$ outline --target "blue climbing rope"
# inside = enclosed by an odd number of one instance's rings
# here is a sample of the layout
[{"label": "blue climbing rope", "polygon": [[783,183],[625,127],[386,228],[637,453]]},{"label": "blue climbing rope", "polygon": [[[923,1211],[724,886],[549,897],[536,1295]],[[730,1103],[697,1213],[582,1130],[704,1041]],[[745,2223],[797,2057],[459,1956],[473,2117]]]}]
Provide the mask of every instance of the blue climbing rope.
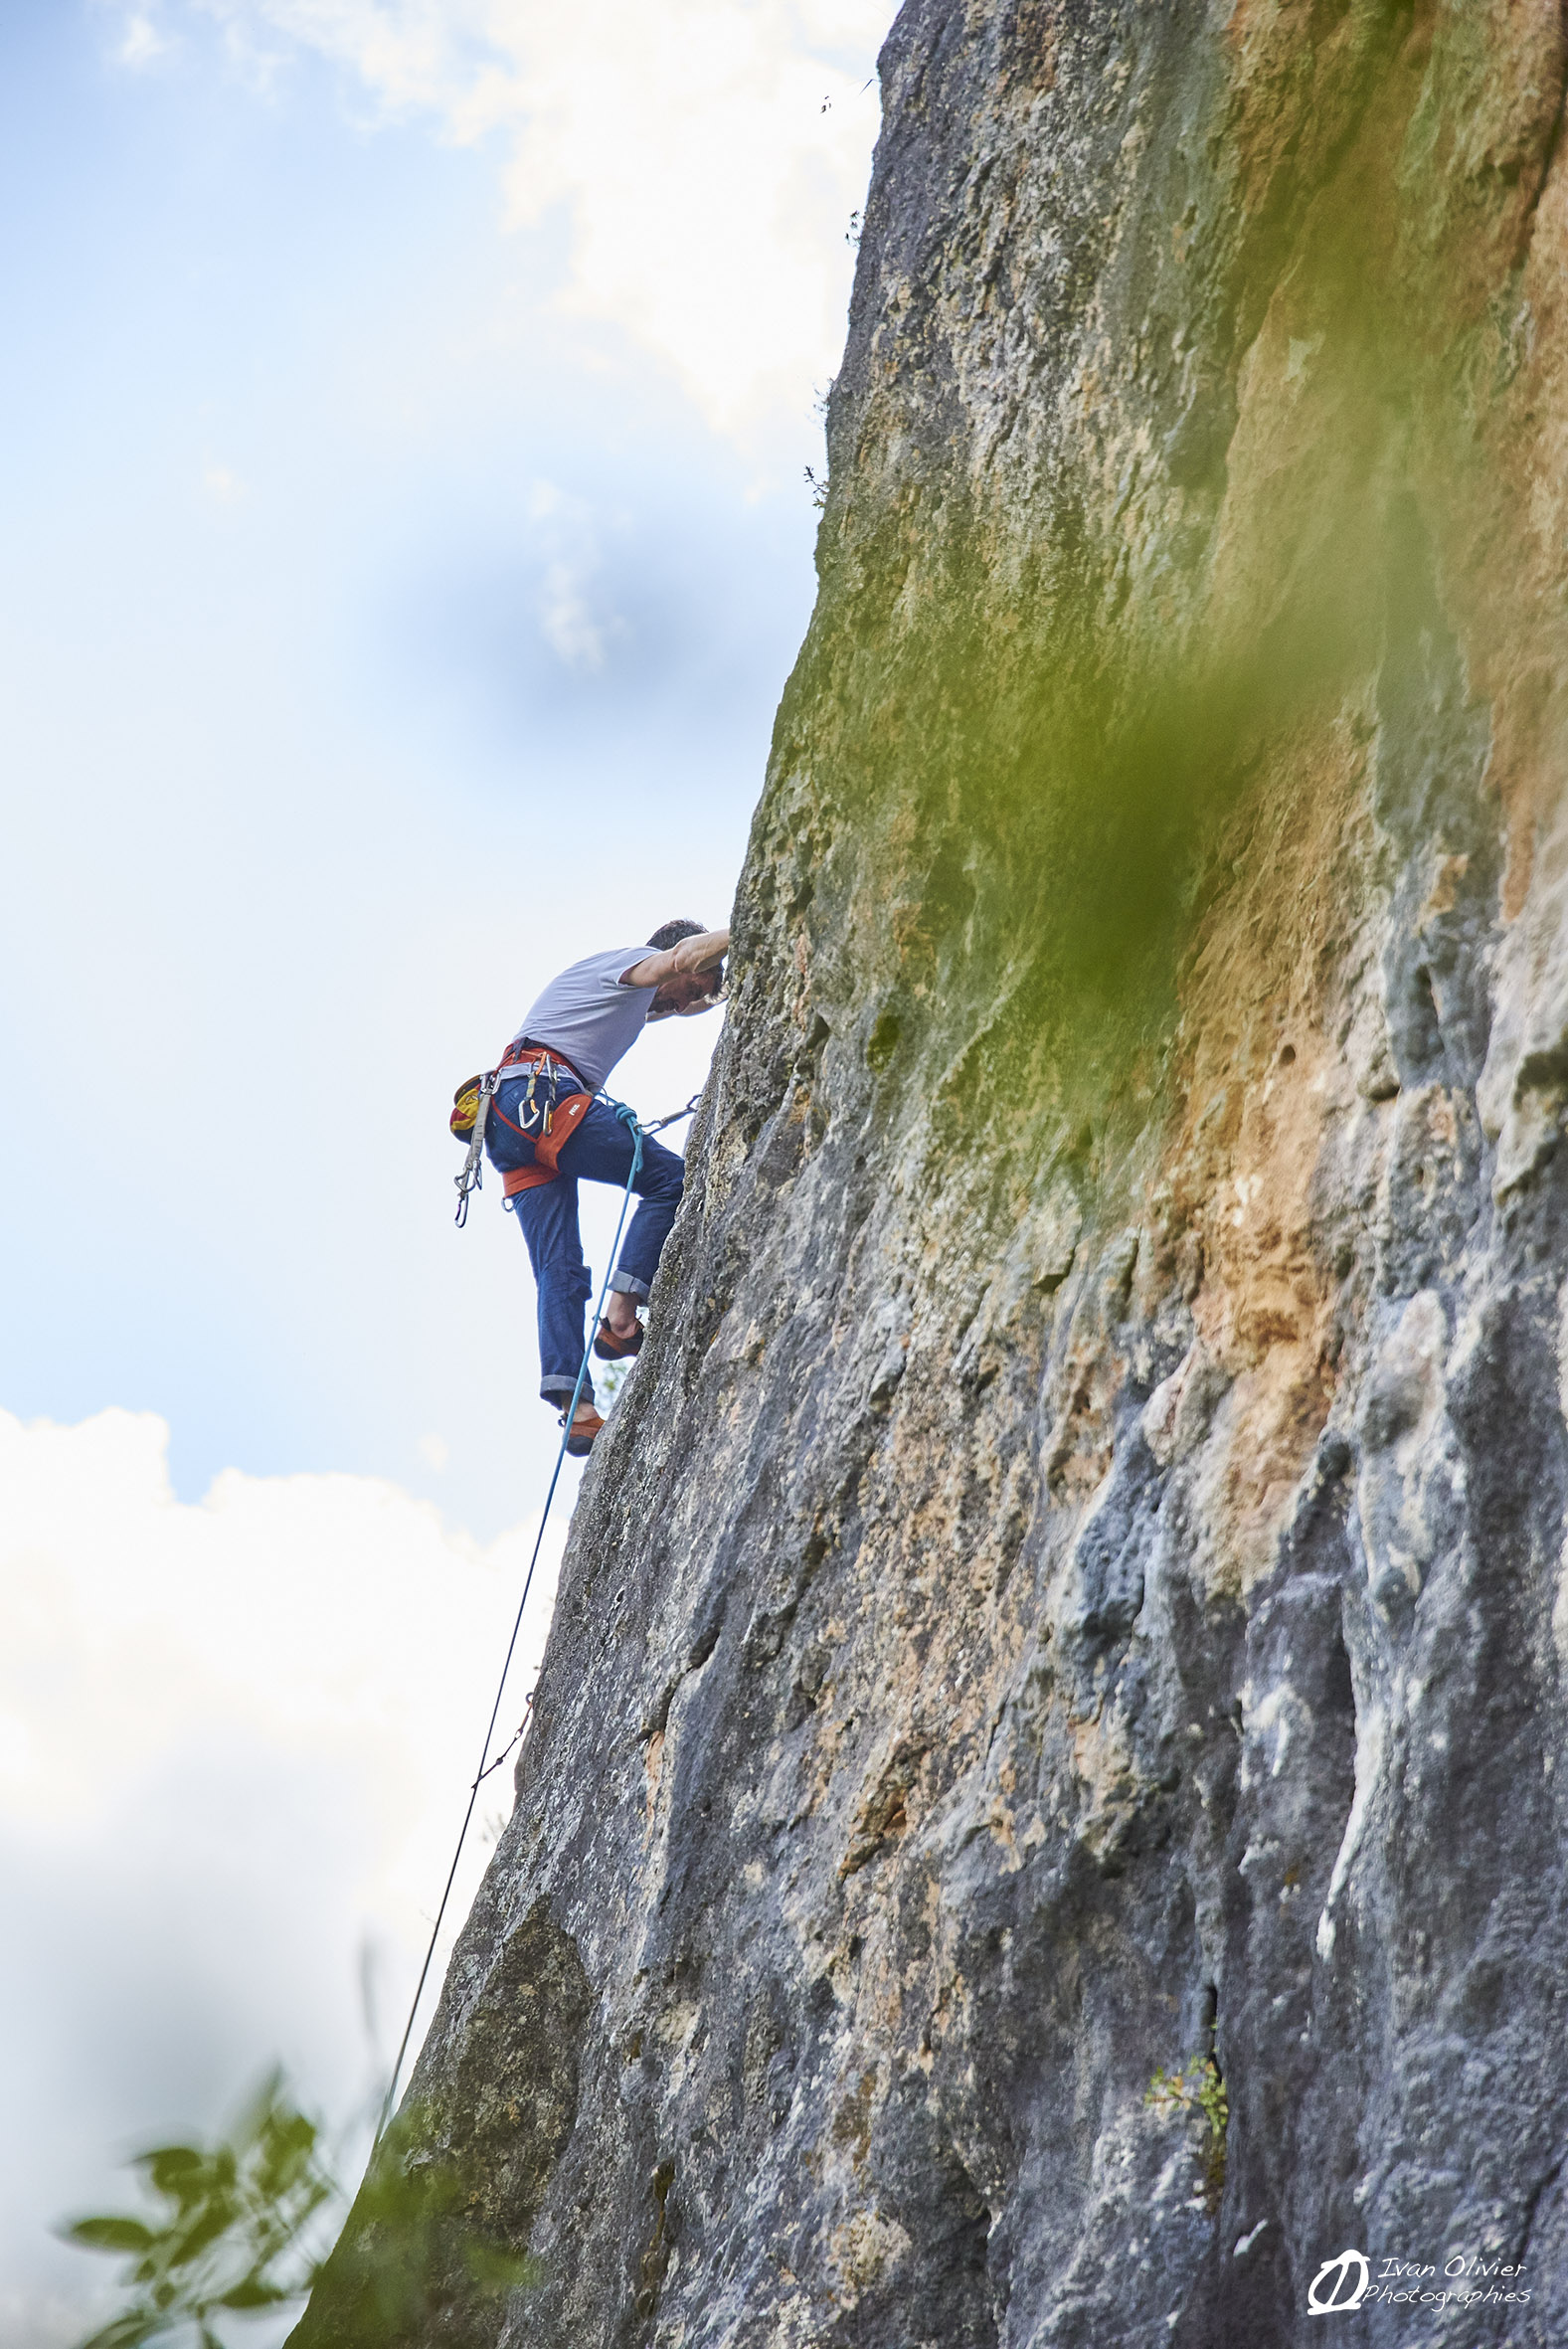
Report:
[{"label": "blue climbing rope", "polygon": [[[399,2050],[373,2138],[371,2156],[373,2160],[391,2116],[398,2085],[481,1784],[504,1760],[517,1741],[515,1736],[493,1763],[487,1758],[550,1514],[567,1453],[566,1447],[589,1368],[594,1337],[602,1317],[635,1182],[642,1164],[644,1131],[630,1107],[605,1099],[628,1130],[632,1141],[632,1158],[595,1314],[591,1322],[574,1391],[564,1416],[562,1436],[484,1738],[478,1771],[471,1784],[468,1800]],[[673,1123],[695,1108],[695,1097],[686,1109],[658,1122],[651,1132]]]}]

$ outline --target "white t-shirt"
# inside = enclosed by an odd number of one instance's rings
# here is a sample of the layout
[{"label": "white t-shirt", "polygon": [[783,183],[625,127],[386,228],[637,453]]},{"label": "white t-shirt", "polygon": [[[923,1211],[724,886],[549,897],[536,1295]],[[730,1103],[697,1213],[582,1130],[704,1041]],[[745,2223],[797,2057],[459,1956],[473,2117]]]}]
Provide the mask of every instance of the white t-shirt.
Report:
[{"label": "white t-shirt", "polygon": [[657,990],[619,985],[621,975],[657,951],[644,944],[596,954],[570,967],[547,986],[529,1009],[514,1041],[524,1036],[557,1049],[578,1072],[587,1087],[597,1092],[640,1033]]}]

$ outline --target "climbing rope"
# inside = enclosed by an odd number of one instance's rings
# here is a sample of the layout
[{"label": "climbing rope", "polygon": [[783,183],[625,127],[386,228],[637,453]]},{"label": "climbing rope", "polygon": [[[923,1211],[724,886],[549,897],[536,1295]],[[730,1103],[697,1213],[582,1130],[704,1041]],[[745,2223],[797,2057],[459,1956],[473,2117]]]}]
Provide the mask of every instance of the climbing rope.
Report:
[{"label": "climbing rope", "polygon": [[570,1403],[564,1415],[563,1432],[482,1746],[479,1767],[470,1786],[468,1800],[371,2148],[372,2161],[390,2119],[403,2067],[481,1784],[506,1758],[523,1733],[528,1717],[493,1762],[488,1753],[566,1453],[566,1447],[590,1364],[592,1347],[605,1304],[642,1157],[644,1136],[659,1131],[693,1113],[699,1097],[695,1095],[684,1108],[644,1127],[624,1103],[608,1103],[632,1136],[632,1157],[605,1274]]}]

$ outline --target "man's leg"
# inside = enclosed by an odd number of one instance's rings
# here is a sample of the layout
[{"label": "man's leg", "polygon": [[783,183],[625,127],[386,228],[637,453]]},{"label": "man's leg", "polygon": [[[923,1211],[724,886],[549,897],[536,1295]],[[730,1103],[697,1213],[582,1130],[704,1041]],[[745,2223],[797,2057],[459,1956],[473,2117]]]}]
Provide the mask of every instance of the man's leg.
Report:
[{"label": "man's leg", "polygon": [[624,1237],[615,1271],[610,1278],[607,1314],[621,1336],[635,1318],[636,1304],[645,1303],[682,1197],[685,1168],[681,1158],[650,1137],[643,1140],[643,1159],[635,1186],[639,1201]]},{"label": "man's leg", "polygon": [[[636,1305],[647,1298],[660,1256],[681,1199],[685,1162],[651,1137],[644,1137],[642,1162],[634,1186],[639,1202],[625,1234],[616,1269],[610,1278],[605,1316],[617,1337],[628,1336],[636,1326]],[[596,1102],[559,1154],[563,1174],[624,1186],[630,1171],[633,1147],[629,1130],[610,1110]]]},{"label": "man's leg", "polygon": [[[516,1194],[513,1211],[526,1239],[536,1284],[542,1397],[564,1412],[571,1399],[583,1359],[585,1337],[584,1311],[591,1294],[591,1278],[582,1255],[576,1181],[564,1173],[548,1183],[530,1187]],[[579,1408],[592,1407],[596,1398],[590,1373],[585,1378]]]}]

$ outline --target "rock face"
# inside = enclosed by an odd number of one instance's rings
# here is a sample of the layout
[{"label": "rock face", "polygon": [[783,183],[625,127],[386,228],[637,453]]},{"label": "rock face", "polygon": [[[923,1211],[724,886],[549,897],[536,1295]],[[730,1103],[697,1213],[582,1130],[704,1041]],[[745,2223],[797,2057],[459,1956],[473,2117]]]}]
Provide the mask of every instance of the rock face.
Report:
[{"label": "rock face", "polygon": [[[1548,0],[910,0],[883,54],[884,116],[831,437],[818,609],[784,706],[738,904],[734,994],[645,1349],[584,1484],[513,1816],[455,1957],[414,2088],[428,2145],[456,2161],[487,2227],[538,2256],[531,2288],[484,2300],[437,2276],[425,2339],[573,2349],[1260,2348],[1317,2339],[1313,2278],[1350,2246],[1372,2263],[1356,2339],[1548,2345],[1568,2339],[1568,1967],[1564,1869],[1568,1319],[1568,818],[1562,807],[1568,579],[1568,202],[1562,26]],[[355,2339],[326,2275],[299,2342]]]}]

